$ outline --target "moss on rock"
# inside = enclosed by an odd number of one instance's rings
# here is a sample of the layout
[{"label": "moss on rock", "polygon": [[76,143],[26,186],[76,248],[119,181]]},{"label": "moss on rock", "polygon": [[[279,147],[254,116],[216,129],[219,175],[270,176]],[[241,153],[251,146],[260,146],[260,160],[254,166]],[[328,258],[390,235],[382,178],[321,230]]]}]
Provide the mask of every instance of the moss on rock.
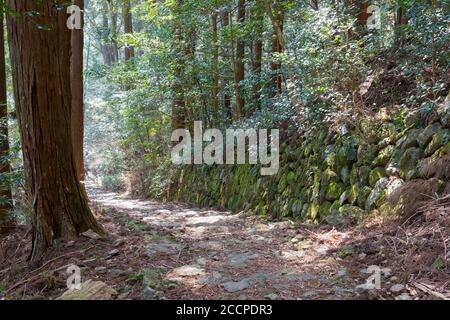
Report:
[{"label": "moss on rock", "polygon": [[342,183],[336,182],[335,183],[331,183],[328,187],[325,196],[326,200],[333,201],[340,198],[341,194],[345,191],[345,187]]}]

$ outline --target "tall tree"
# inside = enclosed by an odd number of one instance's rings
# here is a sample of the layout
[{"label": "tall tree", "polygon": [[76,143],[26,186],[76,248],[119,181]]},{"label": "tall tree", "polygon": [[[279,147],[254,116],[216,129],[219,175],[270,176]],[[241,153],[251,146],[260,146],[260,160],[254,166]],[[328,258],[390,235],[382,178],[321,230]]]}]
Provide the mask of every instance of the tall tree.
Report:
[{"label": "tall tree", "polygon": [[404,34],[403,29],[407,24],[408,26],[408,20],[407,9],[405,6],[401,5],[396,9],[395,16],[395,32],[397,45],[402,46],[404,38],[403,35]]},{"label": "tall tree", "polygon": [[114,63],[119,61],[119,50],[117,41],[118,29],[118,15],[116,9],[116,7],[113,0],[106,0],[108,1],[110,17],[111,24],[110,25],[110,30],[111,50]]},{"label": "tall tree", "polygon": [[211,16],[211,21],[212,43],[212,72],[213,80],[211,94],[212,121],[215,122],[218,116],[219,98],[219,54],[218,31],[218,14],[217,7],[213,7],[213,12]]},{"label": "tall tree", "polygon": [[[87,199],[77,178],[72,142],[71,125],[71,98],[70,75],[70,52],[71,32],[66,26],[67,15],[65,10],[61,10],[65,5],[62,0],[56,3],[51,0],[7,0],[9,7],[16,12],[18,16],[7,16],[8,35],[12,65],[15,104],[18,116],[27,183],[33,201],[32,224],[33,228],[31,260],[35,262],[40,260],[46,250],[58,239],[77,235],[90,229],[99,233],[104,232],[93,216],[88,205]],[[37,12],[40,14],[30,16],[28,12]]]},{"label": "tall tree", "polygon": [[[133,32],[132,17],[130,0],[124,0],[123,11],[124,31],[127,34],[132,34]],[[127,61],[134,57],[134,47],[132,46],[126,46],[124,52],[125,61]]]},{"label": "tall tree", "polygon": [[260,109],[261,105],[261,100],[260,102],[261,94],[261,77],[262,67],[263,45],[264,19],[264,8],[259,0],[256,0],[254,4],[253,9],[255,24],[255,38],[253,42],[252,51],[253,55],[252,60],[252,70],[255,78],[253,88],[253,95],[252,99],[254,104],[255,109]]},{"label": "tall tree", "polygon": [[110,32],[108,12],[109,12],[108,6],[108,2],[104,1],[102,3],[102,14],[101,37],[101,44],[100,44],[102,56],[103,56],[103,61],[105,65],[110,65],[115,62],[114,59],[113,49],[110,42]]},{"label": "tall tree", "polygon": [[[264,0],[264,4],[268,15],[270,19],[273,29],[277,37],[277,41],[280,46],[281,53],[287,51],[287,47],[283,31],[283,27],[279,18],[274,12],[272,5],[271,0]],[[302,106],[299,96],[300,96],[298,90],[296,82],[295,73],[292,71],[290,66],[288,64],[287,68],[287,77],[286,82],[287,92],[289,96],[292,106],[299,110]]]},{"label": "tall tree", "polygon": [[184,85],[184,75],[183,71],[185,63],[185,55],[186,53],[183,47],[185,40],[183,34],[182,25],[178,18],[184,0],[177,0],[174,7],[176,17],[174,20],[173,31],[174,39],[173,43],[174,61],[174,77],[172,85],[172,128],[175,129],[185,128],[186,122],[186,104],[183,83]]},{"label": "tall tree", "polygon": [[6,219],[8,210],[11,210],[11,203],[12,199],[11,190],[7,177],[10,171],[10,166],[8,157],[9,151],[8,124],[7,97],[6,67],[5,64],[4,31],[4,19],[3,12],[0,12],[0,173],[3,177],[4,185],[0,187],[0,224]]},{"label": "tall tree", "polygon": [[84,142],[84,104],[83,75],[83,44],[84,40],[83,35],[84,16],[83,12],[84,6],[84,0],[73,0],[73,4],[78,6],[81,10],[81,29],[72,28],[71,37],[71,50],[70,73],[70,78],[72,99],[71,108],[71,123],[74,154],[76,166],[77,177],[79,181],[84,181],[84,150],[83,146]]},{"label": "tall tree", "polygon": [[359,9],[357,17],[357,27],[356,31],[358,34],[358,36],[364,36],[368,34],[368,29],[367,27],[368,21],[372,14],[368,11],[370,4],[370,2],[363,0],[358,0],[358,7]]},{"label": "tall tree", "polygon": [[[241,82],[245,80],[245,42],[242,36],[239,34],[237,41],[236,48],[235,65],[235,69],[234,76],[235,74],[236,94],[236,117],[239,118],[243,115],[244,112],[245,102],[243,90],[243,86]],[[237,21],[242,28],[245,21],[246,15],[246,4],[245,0],[238,0],[237,13]]]},{"label": "tall tree", "polygon": [[[282,85],[281,64],[276,60],[279,59],[275,57],[271,65],[271,68],[273,76],[273,83],[274,87],[273,94],[277,95],[281,94],[282,89]],[[272,53],[275,55],[283,53],[284,49],[281,43],[281,39],[277,34],[278,30],[274,30],[272,37]],[[284,31],[284,11],[281,9],[274,11],[274,18],[276,21],[277,27],[283,35]]]},{"label": "tall tree", "polygon": [[[231,75],[231,71],[229,70],[230,52],[227,39],[222,39],[221,53],[221,57],[223,70],[221,76],[221,87],[224,92],[223,95],[223,106],[224,112],[227,116],[232,115],[231,108],[231,98],[229,93],[227,89],[228,83],[232,81],[233,76]],[[230,14],[228,8],[225,8],[221,14],[221,26],[223,34],[230,25]]]}]

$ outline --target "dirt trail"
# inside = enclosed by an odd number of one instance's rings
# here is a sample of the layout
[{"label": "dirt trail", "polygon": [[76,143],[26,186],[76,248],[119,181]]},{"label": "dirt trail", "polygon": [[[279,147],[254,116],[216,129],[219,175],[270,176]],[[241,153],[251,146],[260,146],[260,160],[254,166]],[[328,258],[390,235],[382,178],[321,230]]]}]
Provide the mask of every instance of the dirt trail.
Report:
[{"label": "dirt trail", "polygon": [[[324,227],[301,225],[288,221],[280,222],[261,221],[254,217],[213,210],[193,208],[183,205],[133,199],[127,196],[104,192],[90,187],[90,198],[103,212],[105,225],[119,244],[122,237],[124,244],[117,257],[108,261],[108,269],[113,268],[115,263],[119,265],[134,261],[133,269],[144,289],[141,298],[174,299],[344,299],[367,298],[364,293],[360,294],[355,288],[359,285],[364,284],[369,277],[355,260],[365,258],[365,253],[358,254],[344,245],[351,234]],[[122,298],[129,296],[126,291]]]},{"label": "dirt trail", "polygon": [[[250,215],[195,208],[186,205],[135,199],[125,195],[103,191],[89,184],[88,190],[94,214],[110,235],[107,240],[89,231],[78,238],[61,241],[46,253],[43,265],[36,268],[28,264],[31,241],[30,225],[18,226],[0,237],[0,298],[13,299],[55,299],[68,292],[67,280],[71,277],[66,268],[75,266],[79,268],[82,284],[106,286],[105,291],[91,299],[141,299],[148,300],[171,299],[249,299],[302,299],[306,300],[327,299],[450,299],[448,272],[446,268],[429,268],[442,249],[437,242],[435,224],[421,224],[420,232],[403,230],[389,223],[390,229],[375,221],[357,227],[351,226],[343,230],[337,230],[327,226],[308,225],[287,221],[268,221]],[[369,290],[363,287],[369,279],[378,286]],[[437,249],[433,251],[417,248],[429,248],[434,244]],[[436,211],[436,217],[442,216]]]}]

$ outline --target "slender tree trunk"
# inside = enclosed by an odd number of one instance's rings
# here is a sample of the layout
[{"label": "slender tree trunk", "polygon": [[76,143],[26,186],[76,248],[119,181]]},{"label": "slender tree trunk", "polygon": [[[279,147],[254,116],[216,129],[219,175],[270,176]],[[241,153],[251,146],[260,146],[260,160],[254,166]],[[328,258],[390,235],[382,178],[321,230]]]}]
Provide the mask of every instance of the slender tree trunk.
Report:
[{"label": "slender tree trunk", "polygon": [[[64,6],[62,2],[56,3],[50,0],[35,1],[31,0],[8,0],[7,5],[20,15],[8,17],[8,35],[12,65],[15,103],[18,116],[27,182],[33,201],[32,223],[33,229],[31,260],[37,262],[56,239],[64,238],[79,234],[90,229],[103,235],[103,230],[97,223],[89,208],[86,196],[77,178],[75,161],[72,144],[71,123],[71,98],[70,75],[70,48],[71,32],[66,26],[67,15],[65,10],[56,9]],[[41,15],[29,17],[26,12],[39,12]]]},{"label": "slender tree trunk", "polygon": [[[281,53],[283,53],[286,49],[284,34],[284,13],[275,11],[272,6],[269,0],[265,0],[265,4],[268,14],[273,26],[272,47],[272,53],[275,55]],[[271,65],[271,68],[273,76],[273,86],[272,97],[274,97],[281,94],[282,90],[282,85],[281,64],[275,60]]]},{"label": "slender tree trunk", "polygon": [[[287,86],[286,84],[288,94],[292,105],[294,107],[299,111],[299,116],[301,121],[302,115],[300,108],[302,107],[302,105],[299,97],[299,93],[297,87],[295,76],[288,64],[287,68]],[[281,52],[287,51],[287,47],[283,32],[283,29],[281,25],[279,20],[275,15],[272,8],[271,0],[264,0],[265,7],[268,15],[272,24],[275,33],[276,33],[281,50]]]},{"label": "slender tree trunk", "polygon": [[[236,48],[235,71],[236,97],[236,117],[239,118],[243,116],[245,105],[245,101],[243,91],[243,86],[241,82],[245,79],[245,60],[244,62],[245,54],[245,43],[242,37],[238,37]],[[245,5],[245,0],[238,0],[237,15],[237,22],[240,24],[241,28],[245,21],[246,10]]]},{"label": "slender tree trunk", "polygon": [[7,86],[6,75],[4,39],[4,18],[3,13],[0,13],[0,173],[3,177],[4,181],[1,181],[5,184],[0,187],[0,224],[6,220],[8,211],[11,209],[12,196],[8,176],[10,172],[9,155],[8,121],[7,98]]},{"label": "slender tree trunk", "polygon": [[371,14],[367,12],[370,5],[369,1],[359,0],[359,12],[357,18],[357,25],[359,30],[356,30],[358,31],[360,36],[364,36],[368,34],[368,30],[367,26],[368,20],[371,15]]},{"label": "slender tree trunk", "polygon": [[[133,34],[132,17],[130,0],[125,0],[124,3],[123,12],[124,30],[126,34]],[[127,46],[126,45],[124,54],[125,60],[126,61],[127,61],[134,57],[134,47],[132,46]]]},{"label": "slender tree trunk", "polygon": [[[183,45],[184,39],[181,24],[176,20],[173,30],[174,37],[173,46],[173,51],[175,55],[175,68],[174,73],[175,75],[172,86],[172,127],[175,131],[175,129],[185,128],[186,124],[186,106],[184,90],[183,86],[184,82],[184,75],[183,71],[185,64],[185,52],[183,49]],[[180,10],[183,0],[177,0],[177,10]]]},{"label": "slender tree trunk", "polygon": [[[229,64],[230,58],[230,53],[228,49],[226,43],[222,47],[222,59],[224,63],[223,67],[224,69],[222,79],[222,84],[221,86],[225,91],[228,84],[230,80],[231,83],[232,76],[229,76],[229,70],[227,67]],[[231,99],[230,95],[226,92],[224,92],[223,97],[223,107],[226,114],[232,116],[231,107]],[[227,29],[230,24],[230,15],[228,10],[224,10],[221,15],[221,23],[222,29]]]},{"label": "slender tree trunk", "polygon": [[212,42],[213,51],[212,55],[213,59],[212,64],[212,69],[213,77],[211,105],[212,113],[212,120],[215,125],[218,117],[219,97],[219,55],[218,32],[218,15],[217,10],[215,7],[213,14],[212,12],[211,21]]},{"label": "slender tree trunk", "polygon": [[[281,64],[275,60],[271,65],[271,68],[273,76],[273,83],[274,87],[273,96],[280,95],[282,91],[282,81],[283,83],[281,72]],[[279,38],[275,30],[272,39],[272,51],[274,55],[281,53],[284,51]],[[275,16],[278,28],[281,30],[281,33],[284,33],[284,17],[283,13],[280,13]]]},{"label": "slender tree trunk", "polygon": [[[84,181],[84,150],[83,146],[84,142],[84,101],[83,78],[83,50],[84,44],[83,32],[84,16],[82,10],[81,14],[82,20],[82,29],[73,29],[71,32],[71,45],[70,78],[72,99],[71,120],[73,145],[78,181]],[[79,6],[83,11],[84,7],[84,0],[73,0],[73,4]]]},{"label": "slender tree trunk", "polygon": [[110,29],[109,24],[108,13],[109,9],[108,2],[104,1],[102,4],[102,32],[101,47],[101,51],[103,58],[104,64],[108,66],[112,65],[113,61],[112,50],[110,42]]},{"label": "slender tree trunk", "polygon": [[110,6],[110,10],[111,30],[111,49],[113,61],[114,63],[119,62],[119,51],[117,42],[118,28],[118,16],[116,12],[112,1],[109,2]]},{"label": "slender tree trunk", "polygon": [[253,96],[252,98],[255,109],[257,110],[261,108],[261,78],[262,66],[263,44],[264,20],[264,7],[259,6],[259,0],[256,0],[254,9],[256,26],[255,28],[256,38],[253,43],[252,53],[253,52],[252,70],[255,78],[255,82],[253,88]]},{"label": "slender tree trunk", "polygon": [[186,110],[190,110],[188,121],[198,120],[199,119],[205,123],[206,112],[203,105],[199,108],[196,102],[195,95],[193,87],[198,79],[198,76],[194,68],[186,68],[190,62],[195,61],[195,52],[197,37],[196,29],[192,24],[187,26],[183,26],[184,31],[182,31],[184,40],[181,47],[182,55],[180,67],[184,69],[182,72],[182,80],[183,78],[182,87],[184,92],[185,104]]},{"label": "slender tree trunk", "polygon": [[402,46],[403,44],[403,32],[402,28],[406,25],[408,24],[408,20],[407,11],[404,7],[400,6],[399,6],[396,11],[395,22],[395,32],[396,42],[398,46]]}]

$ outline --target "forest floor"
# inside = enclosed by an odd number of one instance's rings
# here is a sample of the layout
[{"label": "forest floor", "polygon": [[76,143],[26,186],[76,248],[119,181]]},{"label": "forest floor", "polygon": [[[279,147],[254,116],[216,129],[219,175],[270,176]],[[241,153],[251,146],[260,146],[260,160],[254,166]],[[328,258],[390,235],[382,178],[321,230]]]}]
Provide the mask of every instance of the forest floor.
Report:
[{"label": "forest floor", "polygon": [[[376,222],[340,231],[327,226],[304,225],[290,221],[266,221],[254,216],[191,207],[186,205],[137,199],[89,186],[89,192],[94,212],[109,234],[109,239],[103,241],[88,233],[79,240],[62,243],[46,259],[46,263],[37,269],[30,269],[26,263],[30,239],[29,228],[23,227],[5,237],[0,248],[6,258],[0,266],[0,297],[30,299],[55,299],[66,290],[67,266],[74,264],[80,267],[82,280],[101,281],[115,292],[108,299],[270,299],[441,299],[450,297],[448,289],[449,277],[448,269],[438,272],[427,270],[413,270],[400,258],[409,252],[397,230],[385,229]],[[368,282],[379,285],[378,289],[364,287]]]}]

